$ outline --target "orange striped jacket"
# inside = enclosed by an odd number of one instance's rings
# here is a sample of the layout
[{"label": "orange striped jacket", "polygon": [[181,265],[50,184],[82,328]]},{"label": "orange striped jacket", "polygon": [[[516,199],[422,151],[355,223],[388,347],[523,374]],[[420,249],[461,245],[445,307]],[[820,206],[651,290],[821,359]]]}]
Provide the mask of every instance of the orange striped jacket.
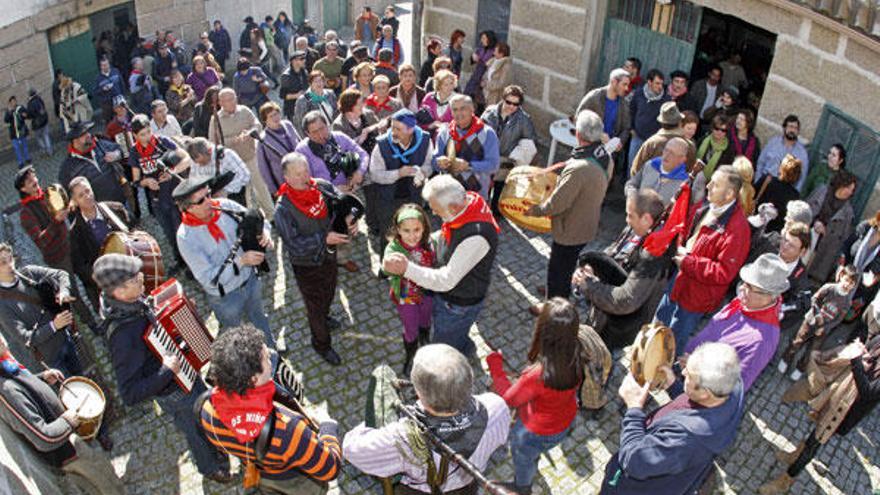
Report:
[{"label": "orange striped jacket", "polygon": [[[306,475],[318,481],[328,481],[336,478],[342,463],[341,452],[337,436],[337,424],[332,421],[321,423],[319,433],[309,428],[304,417],[275,402],[274,417],[275,427],[269,448],[262,462],[258,464],[261,475],[269,479],[286,479],[301,475]],[[219,449],[244,460],[255,460],[255,441],[243,444],[237,440],[233,432],[221,422],[210,400],[205,400],[201,412],[201,425],[209,441]]]}]

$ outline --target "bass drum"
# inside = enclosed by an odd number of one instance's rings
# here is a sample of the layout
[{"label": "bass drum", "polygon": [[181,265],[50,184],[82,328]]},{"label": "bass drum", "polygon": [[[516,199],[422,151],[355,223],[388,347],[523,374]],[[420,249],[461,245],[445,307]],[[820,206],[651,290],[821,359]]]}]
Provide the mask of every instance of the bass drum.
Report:
[{"label": "bass drum", "polygon": [[143,263],[141,271],[144,275],[145,293],[149,293],[157,289],[165,280],[165,273],[161,250],[155,238],[143,231],[134,231],[129,233],[121,232],[110,232],[101,247],[101,255],[113,253],[139,257]]},{"label": "bass drum", "polygon": [[508,175],[499,200],[499,208],[503,216],[520,227],[539,233],[548,233],[551,229],[551,220],[549,216],[537,217],[524,215],[531,206],[539,204],[548,199],[556,187],[557,175],[553,173],[543,173],[544,169],[528,165],[514,167]]}]

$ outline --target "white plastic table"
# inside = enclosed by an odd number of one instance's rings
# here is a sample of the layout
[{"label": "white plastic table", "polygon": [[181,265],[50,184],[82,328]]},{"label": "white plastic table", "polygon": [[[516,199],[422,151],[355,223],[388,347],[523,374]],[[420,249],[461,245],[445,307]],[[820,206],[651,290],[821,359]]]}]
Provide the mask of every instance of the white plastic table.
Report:
[{"label": "white plastic table", "polygon": [[573,132],[574,127],[567,117],[553,122],[550,126],[549,131],[552,137],[548,158],[547,167],[553,165],[557,143],[560,142],[565,145],[573,148],[577,146],[577,140]]}]

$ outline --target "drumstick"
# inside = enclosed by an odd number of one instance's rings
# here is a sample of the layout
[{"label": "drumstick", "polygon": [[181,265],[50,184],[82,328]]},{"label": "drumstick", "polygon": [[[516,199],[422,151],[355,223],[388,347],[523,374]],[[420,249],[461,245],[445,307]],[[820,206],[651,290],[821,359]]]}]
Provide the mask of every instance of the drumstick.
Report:
[{"label": "drumstick", "polygon": [[[66,386],[63,381],[59,381],[60,385],[60,389],[63,390],[65,389],[73,395],[73,397],[78,399],[79,397],[71,388]],[[51,371],[51,368],[42,360],[38,363],[47,371]]]}]

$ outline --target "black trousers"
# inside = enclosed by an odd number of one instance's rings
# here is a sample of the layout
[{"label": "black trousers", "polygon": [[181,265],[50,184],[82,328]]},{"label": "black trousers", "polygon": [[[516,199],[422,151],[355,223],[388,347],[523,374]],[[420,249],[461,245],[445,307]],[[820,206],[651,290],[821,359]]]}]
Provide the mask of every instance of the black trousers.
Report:
[{"label": "black trousers", "polygon": [[329,330],[327,326],[327,320],[332,302],[335,296],[338,272],[336,257],[327,255],[320,266],[303,266],[293,265],[294,275],[306,306],[307,317],[311,332],[311,340],[312,346],[318,353],[325,353],[331,349],[331,339]]},{"label": "black trousers", "polygon": [[568,298],[571,292],[571,278],[576,267],[578,256],[585,244],[581,244],[569,246],[559,244],[554,241],[551,246],[551,249],[547,272],[547,298],[558,297]]},{"label": "black trousers", "polygon": [[816,430],[814,429],[806,440],[802,451],[793,464],[791,464],[787,470],[787,474],[792,477],[796,477],[801,472],[802,472],[815,456],[821,445],[816,437]]}]

